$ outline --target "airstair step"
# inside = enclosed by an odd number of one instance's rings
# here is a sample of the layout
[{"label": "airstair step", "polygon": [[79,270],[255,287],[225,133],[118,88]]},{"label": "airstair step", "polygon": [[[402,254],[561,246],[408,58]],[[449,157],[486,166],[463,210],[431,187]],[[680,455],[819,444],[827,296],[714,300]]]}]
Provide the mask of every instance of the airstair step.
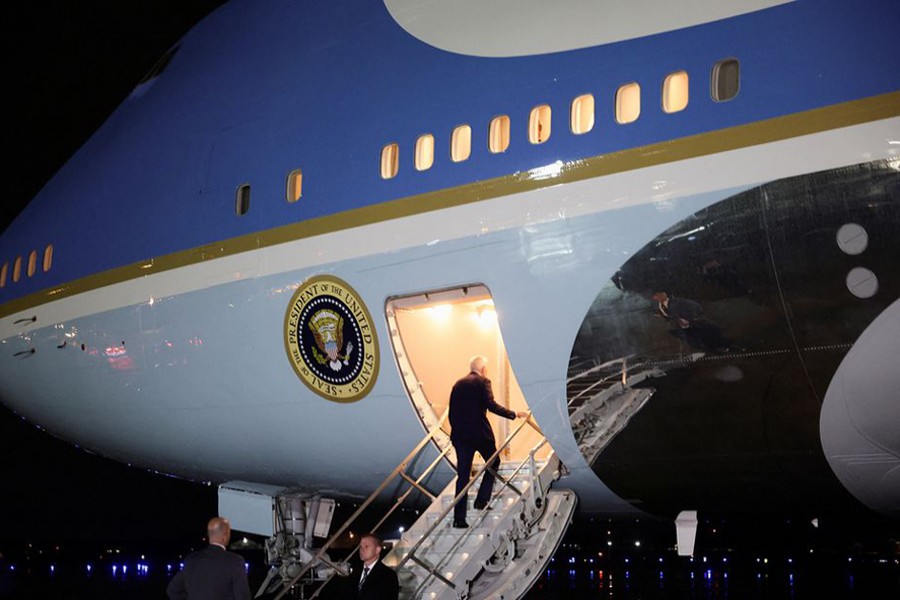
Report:
[{"label": "airstair step", "polygon": [[[385,560],[388,565],[399,566],[402,599],[421,598],[447,599],[468,598],[517,598],[528,589],[552,554],[547,547],[555,547],[570,521],[575,497],[571,492],[545,492],[558,473],[558,459],[553,457],[536,464],[536,473],[527,465],[503,463],[499,471],[501,478],[506,479],[515,490],[497,481],[489,510],[474,510],[473,503],[479,480],[473,483],[468,499],[468,529],[452,528],[452,506],[455,493],[455,480],[450,483],[414,525],[410,528]],[[529,583],[525,588],[502,574],[508,568]],[[532,523],[524,538],[510,542],[523,534],[521,527],[523,520]],[[543,497],[543,513],[530,498],[532,494]],[[408,556],[415,546],[415,559]],[[482,590],[473,595],[475,588]],[[555,500],[547,504],[552,495]]]}]

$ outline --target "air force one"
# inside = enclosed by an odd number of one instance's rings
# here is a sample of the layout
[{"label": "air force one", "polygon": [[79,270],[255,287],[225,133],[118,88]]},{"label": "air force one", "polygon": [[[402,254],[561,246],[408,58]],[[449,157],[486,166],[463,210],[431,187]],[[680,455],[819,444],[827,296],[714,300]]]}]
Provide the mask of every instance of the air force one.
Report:
[{"label": "air force one", "polygon": [[[0,245],[0,393],[5,404],[32,423],[98,454],[159,472],[220,485],[220,503],[239,529],[301,540],[299,565],[322,559],[308,536],[271,517],[292,510],[328,526],[329,499],[379,497],[409,481],[437,497],[424,523],[394,544],[406,595],[525,593],[496,580],[528,560],[534,530],[554,530],[537,553],[549,556],[575,509],[609,515],[678,516],[689,533],[694,515],[738,511],[900,515],[900,54],[895,52],[900,10],[889,1],[602,2],[343,0],[322,3],[232,0],[187,33],[4,232]],[[497,485],[496,511],[472,514],[472,528],[453,543],[475,562],[469,566],[451,551],[424,558],[438,543],[452,499],[453,458],[444,417],[450,389],[475,354],[487,355],[497,401],[531,418],[494,423],[508,485]]]}]

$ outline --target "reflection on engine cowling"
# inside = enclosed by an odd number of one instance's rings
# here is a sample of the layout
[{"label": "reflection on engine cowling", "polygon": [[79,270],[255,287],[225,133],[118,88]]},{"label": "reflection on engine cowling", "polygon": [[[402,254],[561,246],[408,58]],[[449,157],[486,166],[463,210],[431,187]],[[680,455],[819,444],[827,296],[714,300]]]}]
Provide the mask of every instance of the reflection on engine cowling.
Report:
[{"label": "reflection on engine cowling", "polygon": [[611,489],[640,508],[656,514],[673,515],[683,509],[803,511],[851,510],[863,506],[843,487],[824,456],[819,435],[819,417],[823,400],[836,369],[861,334],[900,294],[900,271],[895,264],[900,252],[900,179],[897,161],[875,162],[771,182],[725,199],[689,217],[648,242],[601,288],[582,324],[571,354],[567,394],[573,431],[587,462]]}]

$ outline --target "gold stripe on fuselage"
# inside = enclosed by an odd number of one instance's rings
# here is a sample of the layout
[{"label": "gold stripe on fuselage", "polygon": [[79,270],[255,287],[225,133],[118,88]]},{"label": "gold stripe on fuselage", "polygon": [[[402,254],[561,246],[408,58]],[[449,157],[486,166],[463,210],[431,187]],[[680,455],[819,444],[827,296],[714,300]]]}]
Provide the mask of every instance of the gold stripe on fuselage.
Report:
[{"label": "gold stripe on fuselage", "polygon": [[900,91],[886,94],[752,123],[575,161],[562,165],[559,174],[549,178],[535,178],[531,172],[519,173],[371,205],[232,238],[101,272],[19,298],[0,306],[0,318],[57,300],[122,282],[244,252],[320,235],[538,189],[719,153],[875,121],[900,115]]}]

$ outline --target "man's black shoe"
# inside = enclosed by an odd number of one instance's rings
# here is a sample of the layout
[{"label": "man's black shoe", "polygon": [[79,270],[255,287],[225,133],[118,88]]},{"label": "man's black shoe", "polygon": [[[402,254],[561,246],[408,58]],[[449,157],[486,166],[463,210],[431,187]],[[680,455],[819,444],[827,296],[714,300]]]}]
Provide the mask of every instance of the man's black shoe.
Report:
[{"label": "man's black shoe", "polygon": [[454,521],[452,526],[455,528],[460,529],[464,529],[469,527],[468,523],[465,521]]},{"label": "man's black shoe", "polygon": [[493,509],[485,503],[479,503],[477,502],[473,504],[475,510],[489,510]]}]

